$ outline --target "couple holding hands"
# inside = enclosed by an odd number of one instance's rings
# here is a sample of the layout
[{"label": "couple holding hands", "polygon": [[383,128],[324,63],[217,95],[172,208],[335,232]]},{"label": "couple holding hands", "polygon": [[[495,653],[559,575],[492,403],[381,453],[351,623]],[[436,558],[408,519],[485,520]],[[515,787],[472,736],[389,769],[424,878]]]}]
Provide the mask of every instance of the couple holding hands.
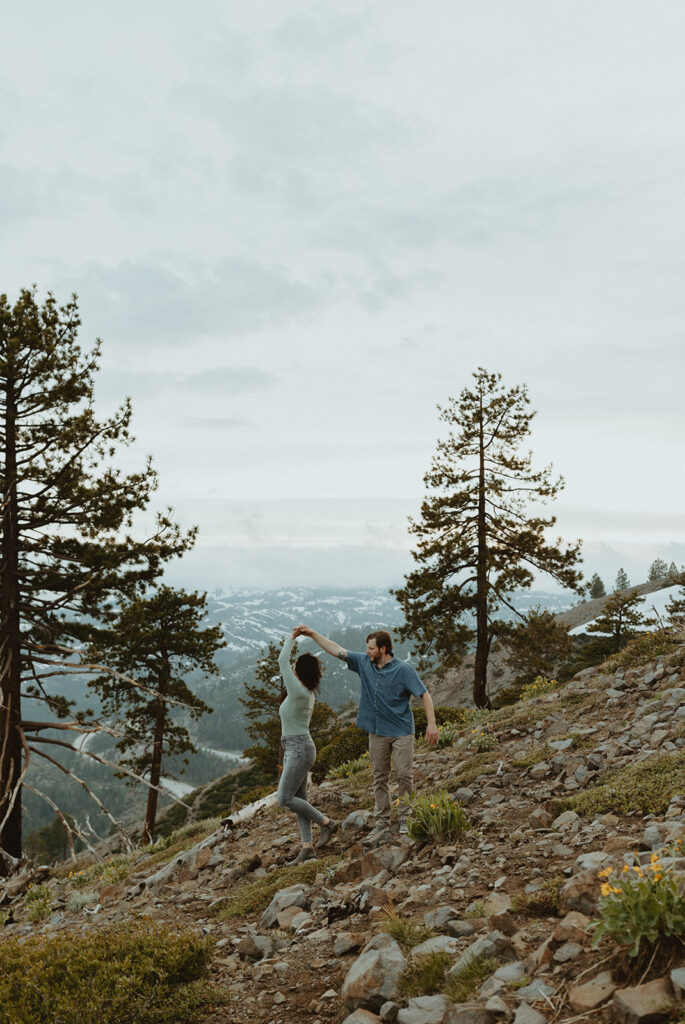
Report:
[{"label": "couple holding hands", "polygon": [[[325,847],[339,826],[336,821],[325,815],[307,801],[307,776],[316,759],[316,749],[308,730],[322,672],[317,656],[307,652],[298,656],[293,669],[290,659],[294,642],[300,635],[312,639],[322,650],[346,663],[348,669],[360,675],[361,687],[357,726],[368,733],[375,806],[375,824],[365,841],[376,845],[390,835],[391,811],[389,780],[392,758],[400,796],[411,793],[413,786],[414,722],[409,700],[414,696],[421,698],[427,718],[426,738],[430,745],[437,743],[438,734],[432,699],[413,667],[393,656],[391,636],[384,630],[375,631],[366,636],[366,653],[348,652],[338,644],[305,625],[299,625],[285,642],[279,657],[279,664],[287,695],[279,708],[284,756],[278,791],[278,804],[293,811],[297,817],[302,843],[301,851],[291,864],[299,863],[316,857],[312,839],[312,821],[321,827],[316,849]],[[398,813],[400,834],[407,832],[408,806],[401,804]]]}]

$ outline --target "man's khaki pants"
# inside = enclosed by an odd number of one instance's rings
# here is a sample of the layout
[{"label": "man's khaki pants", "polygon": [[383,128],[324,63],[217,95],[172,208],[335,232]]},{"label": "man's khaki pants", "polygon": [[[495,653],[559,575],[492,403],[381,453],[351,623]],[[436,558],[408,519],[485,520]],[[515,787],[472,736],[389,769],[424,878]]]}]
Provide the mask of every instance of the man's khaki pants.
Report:
[{"label": "man's khaki pants", "polygon": [[[392,758],[400,798],[405,794],[411,793],[413,788],[413,765],[414,735],[391,737],[369,733],[369,753],[373,779],[376,823],[388,827],[391,819],[391,805],[389,789],[389,780]],[[409,806],[400,803],[398,810],[398,819],[403,822],[409,815]]]}]

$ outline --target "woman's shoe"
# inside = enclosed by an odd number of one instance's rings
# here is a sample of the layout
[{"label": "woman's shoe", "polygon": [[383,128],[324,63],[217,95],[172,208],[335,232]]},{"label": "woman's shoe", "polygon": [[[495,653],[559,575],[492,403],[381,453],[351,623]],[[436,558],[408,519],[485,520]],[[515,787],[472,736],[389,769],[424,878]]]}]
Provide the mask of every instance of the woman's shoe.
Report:
[{"label": "woman's shoe", "polygon": [[333,819],[329,818],[328,822],[322,825],[320,829],[319,839],[316,845],[318,850],[319,849],[327,845],[335,832],[339,827],[339,823]]},{"label": "woman's shoe", "polygon": [[313,859],[317,859],[317,855],[312,847],[303,847],[299,854],[291,861],[287,862],[287,866],[292,866]]}]

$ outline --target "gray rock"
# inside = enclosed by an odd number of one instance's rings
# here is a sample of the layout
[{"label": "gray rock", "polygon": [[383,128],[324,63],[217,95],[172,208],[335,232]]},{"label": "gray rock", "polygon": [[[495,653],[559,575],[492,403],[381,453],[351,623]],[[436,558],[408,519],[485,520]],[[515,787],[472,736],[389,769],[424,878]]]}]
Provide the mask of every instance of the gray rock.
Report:
[{"label": "gray rock", "polygon": [[352,812],[345,817],[341,824],[341,830],[344,832],[349,829],[366,829],[372,818],[372,812],[369,810],[363,810],[359,809]]},{"label": "gray rock", "polygon": [[377,1012],[387,1000],[394,1000],[398,993],[398,984],[400,975],[407,965],[407,961],[397,943],[388,934],[382,933],[375,936],[365,947],[346,975],[342,986],[341,995],[346,1007],[351,1010],[360,1007]]},{"label": "gray rock", "polygon": [[518,990],[516,993],[517,998],[525,1001],[534,1002],[551,997],[555,993],[556,989],[541,978],[535,978],[530,984]]},{"label": "gray rock", "polygon": [[422,956],[434,953],[447,953],[452,956],[458,951],[459,943],[459,939],[455,937],[442,935],[429,938],[415,947],[412,951],[412,956]]},{"label": "gray rock", "polygon": [[581,1014],[590,1012],[603,1004],[611,997],[617,986],[613,981],[611,973],[606,970],[584,984],[571,986],[569,993],[569,1002],[574,1012]]},{"label": "gray rock", "polygon": [[671,971],[670,978],[672,984],[677,998],[682,999],[685,988],[685,967],[680,967]]},{"label": "gray rock", "polygon": [[243,937],[237,947],[237,951],[241,958],[245,960],[259,960],[271,954],[273,946],[270,938],[249,930]]},{"label": "gray rock", "polygon": [[612,859],[612,855],[599,851],[594,851],[579,855],[576,859],[573,866],[573,872],[576,874],[582,871],[586,871],[590,870],[597,871],[607,865]]},{"label": "gray rock", "polygon": [[494,974],[495,978],[509,984],[520,981],[526,975],[525,965],[523,961],[515,961],[498,968]]},{"label": "gray rock", "polygon": [[614,1020],[619,1024],[658,1024],[658,1022],[669,1020],[675,1007],[675,998],[669,978],[659,978],[645,984],[629,988],[619,989],[614,992],[613,1005]]},{"label": "gray rock", "polygon": [[463,787],[456,790],[453,795],[455,801],[463,805],[469,805],[474,801],[476,794],[471,788]]},{"label": "gray rock", "polygon": [[336,937],[334,943],[334,952],[335,956],[342,956],[349,952],[354,951],[360,948],[364,941],[363,937],[357,933],[347,932],[341,932]]},{"label": "gray rock", "polygon": [[386,1024],[393,1024],[397,1020],[397,1016],[400,1008],[399,1004],[393,1001],[389,1000],[381,1006],[380,1013],[380,1019]]},{"label": "gray rock", "polygon": [[448,975],[458,975],[475,959],[481,957],[489,957],[511,953],[511,945],[508,939],[501,932],[493,931],[475,940],[449,970]]},{"label": "gray rock", "polygon": [[380,1018],[375,1014],[361,1008],[359,1008],[345,1018],[342,1024],[377,1024],[383,1018]]},{"label": "gray rock", "polygon": [[397,1024],[454,1024],[455,1019],[453,1013],[454,1005],[445,995],[434,995],[414,998],[410,999],[406,1008],[399,1010],[397,1017]]},{"label": "gray rock", "polygon": [[273,927],[277,924],[278,914],[289,907],[296,906],[302,908],[307,908],[309,900],[306,889],[301,885],[293,885],[277,892],[271,902],[262,915],[261,922],[261,927]]},{"label": "gray rock", "polygon": [[462,920],[449,920],[446,924],[446,930],[451,934],[457,937],[467,937],[474,934],[475,928],[471,922]]},{"label": "gray rock", "polygon": [[442,906],[428,912],[424,915],[424,922],[427,927],[434,928],[439,930],[445,927],[449,921],[457,919],[459,915],[457,911],[452,906]]},{"label": "gray rock", "polygon": [[527,1003],[523,1002],[519,1006],[514,1017],[513,1024],[547,1024],[547,1018],[536,1010],[531,1007]]},{"label": "gray rock", "polygon": [[560,831],[572,830],[579,825],[579,815],[575,812],[570,810],[562,813],[552,822],[552,827]]},{"label": "gray rock", "polygon": [[578,957],[582,952],[582,946],[575,942],[569,941],[564,943],[555,951],[553,959],[558,963],[565,963]]}]

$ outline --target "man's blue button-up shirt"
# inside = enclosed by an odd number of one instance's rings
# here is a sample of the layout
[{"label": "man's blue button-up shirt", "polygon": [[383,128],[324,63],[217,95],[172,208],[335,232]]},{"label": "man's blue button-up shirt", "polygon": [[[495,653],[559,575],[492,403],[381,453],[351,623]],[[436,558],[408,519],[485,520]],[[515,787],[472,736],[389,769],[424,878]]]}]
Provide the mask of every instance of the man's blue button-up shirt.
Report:
[{"label": "man's blue button-up shirt", "polygon": [[361,681],[360,703],[356,723],[358,727],[372,734],[395,737],[414,734],[414,720],[410,705],[411,696],[420,696],[427,691],[413,667],[395,657],[381,668],[376,668],[368,654],[346,652],[348,669],[359,674]]}]

